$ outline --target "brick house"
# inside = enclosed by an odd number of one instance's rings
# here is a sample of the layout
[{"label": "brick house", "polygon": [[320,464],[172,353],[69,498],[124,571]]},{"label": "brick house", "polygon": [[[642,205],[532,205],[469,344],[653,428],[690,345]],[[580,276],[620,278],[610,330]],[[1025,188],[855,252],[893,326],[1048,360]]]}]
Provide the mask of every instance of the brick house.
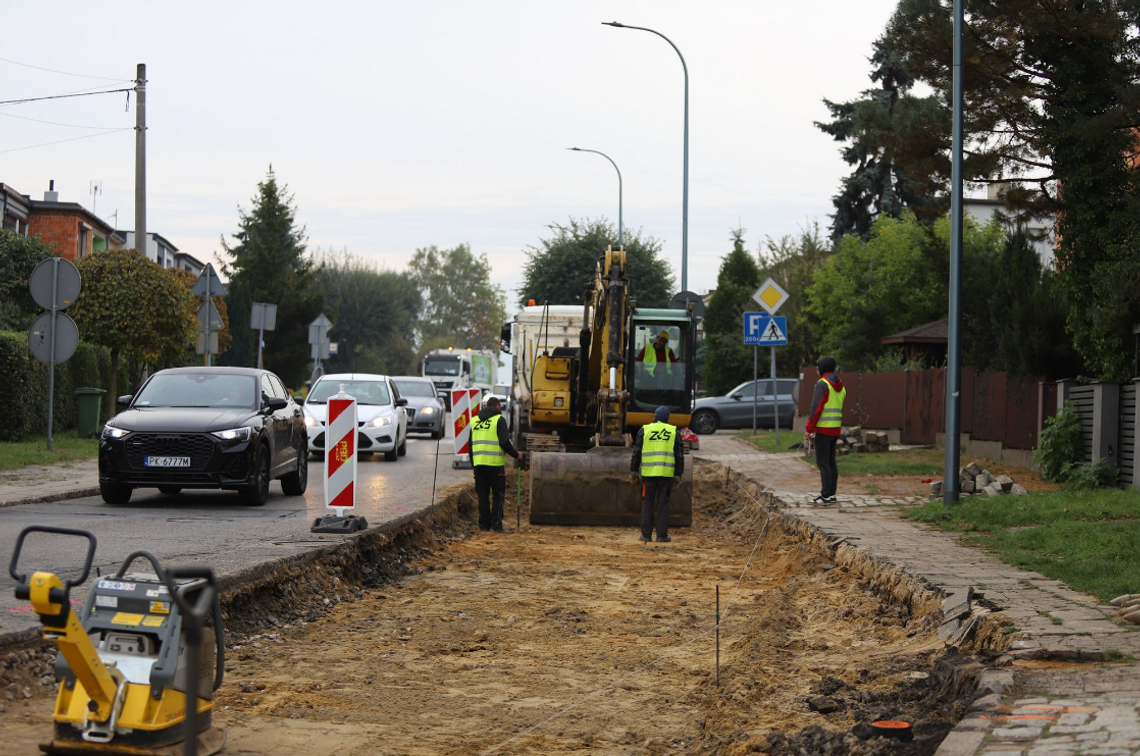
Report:
[{"label": "brick house", "polygon": [[0,184],[0,217],[3,227],[22,235],[38,237],[44,244],[58,252],[64,258],[72,260],[90,255],[93,250],[122,248],[125,239],[104,221],[77,203],[60,202],[53,183],[40,202],[18,192],[8,185]]}]

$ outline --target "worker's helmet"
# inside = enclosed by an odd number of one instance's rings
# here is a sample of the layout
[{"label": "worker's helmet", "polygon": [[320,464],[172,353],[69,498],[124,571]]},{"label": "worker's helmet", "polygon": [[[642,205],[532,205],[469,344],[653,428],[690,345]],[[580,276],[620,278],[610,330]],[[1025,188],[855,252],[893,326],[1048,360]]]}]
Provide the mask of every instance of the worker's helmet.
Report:
[{"label": "worker's helmet", "polygon": [[669,332],[667,330],[663,330],[658,334],[657,338],[663,338],[667,340],[669,340],[670,336]]}]

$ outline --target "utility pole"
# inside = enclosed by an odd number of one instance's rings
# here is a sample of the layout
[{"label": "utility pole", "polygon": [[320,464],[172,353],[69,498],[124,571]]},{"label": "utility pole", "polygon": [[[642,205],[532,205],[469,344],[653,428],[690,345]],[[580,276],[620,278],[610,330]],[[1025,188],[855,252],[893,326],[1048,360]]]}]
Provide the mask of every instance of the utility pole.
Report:
[{"label": "utility pole", "polygon": [[136,150],[135,183],[135,248],[145,255],[147,251],[146,220],[146,146],[145,142],[146,122],[146,65],[141,63],[137,65],[136,91]]},{"label": "utility pole", "polygon": [[962,243],[963,210],[962,205],[963,181],[962,175],[963,145],[963,62],[964,0],[953,0],[953,4],[952,133],[951,222],[948,330],[948,356],[947,361],[944,476],[942,493],[944,506],[959,503],[961,353]]}]

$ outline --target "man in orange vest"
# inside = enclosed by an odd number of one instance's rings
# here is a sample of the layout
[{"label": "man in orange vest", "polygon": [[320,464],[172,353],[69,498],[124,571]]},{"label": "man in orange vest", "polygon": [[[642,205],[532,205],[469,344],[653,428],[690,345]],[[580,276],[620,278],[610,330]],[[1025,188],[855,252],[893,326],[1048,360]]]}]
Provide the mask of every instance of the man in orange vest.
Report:
[{"label": "man in orange vest", "polygon": [[811,501],[817,503],[832,503],[837,501],[836,497],[838,474],[836,459],[837,442],[842,430],[842,416],[846,390],[837,373],[837,363],[833,357],[824,356],[816,364],[819,379],[816,384],[811,405],[812,409],[805,430],[804,440],[809,442],[814,432],[815,453],[821,479],[821,493]]}]

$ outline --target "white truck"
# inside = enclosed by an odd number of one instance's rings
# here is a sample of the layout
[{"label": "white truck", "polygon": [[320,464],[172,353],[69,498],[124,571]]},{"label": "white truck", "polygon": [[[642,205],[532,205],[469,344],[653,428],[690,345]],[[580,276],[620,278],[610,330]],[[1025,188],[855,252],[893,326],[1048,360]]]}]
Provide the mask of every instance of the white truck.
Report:
[{"label": "white truck", "polygon": [[450,347],[449,348],[432,350],[423,359],[421,365],[421,375],[431,379],[448,410],[451,408],[451,390],[461,388],[479,388],[485,393],[493,389],[498,373],[498,353],[490,350],[461,349]]},{"label": "white truck", "polygon": [[545,351],[552,354],[558,349],[578,350],[584,319],[584,309],[582,305],[534,305],[523,307],[512,321],[503,326],[501,350],[512,355],[512,399],[508,408],[510,425],[516,439],[528,427],[531,402],[532,373],[537,357]]}]

